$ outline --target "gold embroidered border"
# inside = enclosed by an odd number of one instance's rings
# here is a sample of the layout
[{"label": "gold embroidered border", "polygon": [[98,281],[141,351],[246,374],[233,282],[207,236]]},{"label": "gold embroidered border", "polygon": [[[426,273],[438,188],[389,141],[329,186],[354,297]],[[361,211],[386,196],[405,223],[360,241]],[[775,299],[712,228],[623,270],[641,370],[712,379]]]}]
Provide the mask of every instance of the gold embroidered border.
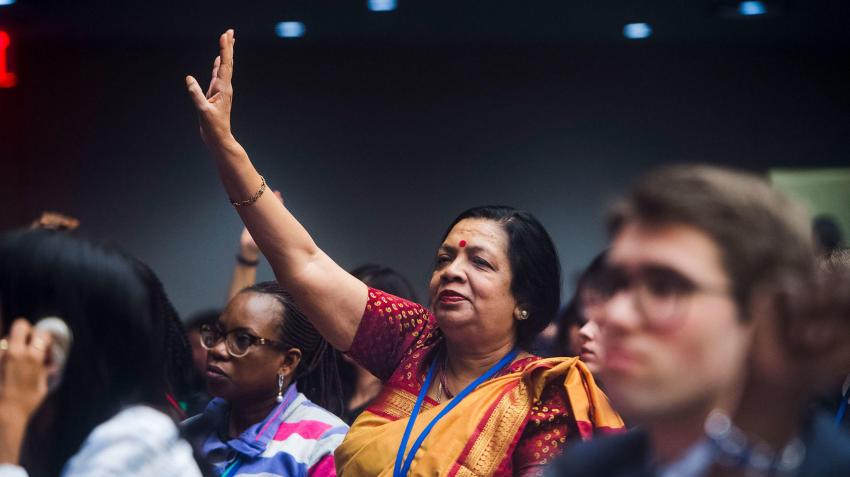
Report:
[{"label": "gold embroidered border", "polygon": [[500,400],[471,449],[467,457],[460,467],[456,475],[460,477],[485,476],[492,475],[505,456],[515,436],[516,430],[530,410],[530,400],[524,383],[520,383]]},{"label": "gold embroidered border", "polygon": [[[382,394],[370,408],[376,408],[379,413],[383,414],[392,419],[409,418],[415,405],[417,396],[403,390],[397,389],[393,389]],[[428,406],[423,406],[424,410]]]}]

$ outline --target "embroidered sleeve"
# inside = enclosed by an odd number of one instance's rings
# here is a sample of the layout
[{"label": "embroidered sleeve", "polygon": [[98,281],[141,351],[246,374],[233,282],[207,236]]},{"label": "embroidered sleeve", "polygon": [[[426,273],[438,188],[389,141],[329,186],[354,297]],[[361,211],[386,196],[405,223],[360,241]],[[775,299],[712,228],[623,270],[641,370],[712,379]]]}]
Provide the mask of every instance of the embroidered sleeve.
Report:
[{"label": "embroidered sleeve", "polygon": [[432,315],[420,305],[375,289],[368,289],[369,297],[364,313],[348,355],[363,367],[383,381],[388,380],[399,364],[406,351],[421,339],[429,338],[436,328],[436,324]]},{"label": "embroidered sleeve", "polygon": [[540,400],[534,403],[529,415],[529,419],[513,455],[514,475],[534,475],[555,458],[561,454],[565,446],[575,439],[579,439],[579,434],[574,428],[574,424],[568,413],[565,393],[557,386],[549,385],[544,391]]}]

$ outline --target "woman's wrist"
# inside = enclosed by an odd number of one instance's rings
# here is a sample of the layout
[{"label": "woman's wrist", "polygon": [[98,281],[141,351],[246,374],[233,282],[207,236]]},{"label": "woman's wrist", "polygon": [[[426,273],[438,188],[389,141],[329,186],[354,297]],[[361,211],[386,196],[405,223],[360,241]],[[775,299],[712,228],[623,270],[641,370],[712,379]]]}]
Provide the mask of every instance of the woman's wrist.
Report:
[{"label": "woman's wrist", "polygon": [[9,405],[7,402],[0,404],[0,464],[10,464],[17,465],[19,462],[21,445],[25,434],[28,420],[22,411],[18,406]]}]

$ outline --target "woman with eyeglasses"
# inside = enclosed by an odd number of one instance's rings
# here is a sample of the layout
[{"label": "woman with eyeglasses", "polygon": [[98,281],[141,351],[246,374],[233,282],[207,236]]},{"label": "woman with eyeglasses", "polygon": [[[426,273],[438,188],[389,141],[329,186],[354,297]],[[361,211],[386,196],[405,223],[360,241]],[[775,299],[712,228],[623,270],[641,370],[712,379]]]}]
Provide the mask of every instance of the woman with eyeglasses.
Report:
[{"label": "woman with eyeglasses", "polygon": [[214,398],[202,413],[183,422],[185,433],[219,474],[224,477],[241,475],[292,476],[336,475],[333,453],[349,429],[335,414],[343,408],[335,352],[296,307],[290,296],[275,282],[264,282],[247,288],[231,299],[217,322],[212,325],[203,325],[200,332],[202,345],[208,350],[206,379],[208,390]]}]

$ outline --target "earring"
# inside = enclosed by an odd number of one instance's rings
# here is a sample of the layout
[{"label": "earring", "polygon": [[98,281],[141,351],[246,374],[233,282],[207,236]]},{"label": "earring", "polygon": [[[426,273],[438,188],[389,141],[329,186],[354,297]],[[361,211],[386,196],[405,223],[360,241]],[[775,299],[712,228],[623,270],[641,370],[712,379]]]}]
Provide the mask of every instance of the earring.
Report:
[{"label": "earring", "polygon": [[276,402],[280,403],[283,402],[283,393],[284,377],[285,377],[283,373],[279,373],[277,376],[278,389],[278,393],[276,398]]},{"label": "earring", "polygon": [[522,320],[526,320],[529,316],[529,312],[526,310],[521,310],[519,319]]}]

